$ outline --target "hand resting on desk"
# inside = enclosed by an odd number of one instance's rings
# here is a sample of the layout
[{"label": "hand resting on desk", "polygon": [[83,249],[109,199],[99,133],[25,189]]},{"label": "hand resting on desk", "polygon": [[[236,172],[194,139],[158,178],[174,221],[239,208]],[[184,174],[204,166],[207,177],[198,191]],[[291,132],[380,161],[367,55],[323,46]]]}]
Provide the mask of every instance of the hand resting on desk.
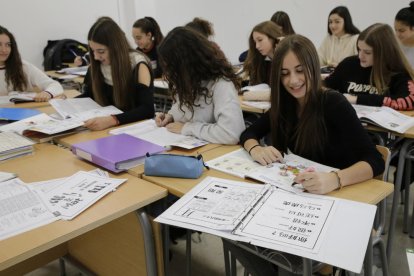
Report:
[{"label": "hand resting on desk", "polygon": [[101,130],[114,126],[118,125],[118,123],[113,116],[103,116],[101,117],[96,117],[88,120],[84,122],[84,126],[91,130]]}]

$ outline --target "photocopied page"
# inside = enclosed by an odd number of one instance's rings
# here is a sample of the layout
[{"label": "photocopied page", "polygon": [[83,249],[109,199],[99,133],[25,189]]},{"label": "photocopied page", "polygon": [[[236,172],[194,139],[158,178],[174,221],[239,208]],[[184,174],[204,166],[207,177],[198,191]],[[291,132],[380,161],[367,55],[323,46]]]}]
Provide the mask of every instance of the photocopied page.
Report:
[{"label": "photocopied page", "polygon": [[102,107],[100,105],[90,98],[74,98],[72,99],[53,99],[49,101],[49,102],[59,115],[64,119],[75,119],[79,121],[85,121],[94,117],[114,115],[124,113],[114,106],[110,106]]},{"label": "photocopied page", "polygon": [[154,119],[149,120],[128,126],[115,129],[111,130],[109,133],[114,135],[124,133],[153,143],[164,147],[173,146],[182,147],[180,148],[190,149],[202,146],[208,144],[208,141],[201,140],[191,136],[187,136],[170,132],[164,127],[158,127]]},{"label": "photocopied page", "polygon": [[216,230],[232,231],[239,223],[249,209],[257,203],[269,187],[262,185],[231,181],[219,178],[207,177],[188,193],[184,197],[180,199],[157,219],[164,218],[180,222],[189,223]]},{"label": "photocopied page", "polygon": [[64,68],[58,71],[56,71],[57,73],[68,74],[84,76],[86,75],[88,68],[88,66],[81,66],[79,67],[72,67]]},{"label": "photocopied page", "polygon": [[315,253],[319,248],[324,237],[324,231],[329,224],[329,218],[334,214],[334,200],[329,198],[315,198],[304,194],[298,195],[278,189],[272,189],[251,211],[235,231],[236,234],[253,238],[271,243],[282,244]]},{"label": "photocopied page", "polygon": [[28,186],[18,178],[16,178],[0,183],[0,240],[10,237],[35,228],[52,222],[58,220],[47,208],[37,195],[31,191]]},{"label": "photocopied page", "polygon": [[80,171],[62,181],[58,179],[59,184],[54,185],[49,183],[53,188],[41,191],[36,189],[36,186],[32,190],[36,192],[52,213],[62,219],[67,220],[71,220],[83,211],[108,193],[114,191],[120,185],[126,181],[126,179],[118,179],[99,176],[94,173]]},{"label": "photocopied page", "polygon": [[414,118],[401,113],[391,108],[383,106],[384,107],[376,107],[360,105],[353,105],[353,106],[357,113],[358,119],[359,117],[361,121],[373,124],[399,133],[403,133],[410,128],[414,126]]}]

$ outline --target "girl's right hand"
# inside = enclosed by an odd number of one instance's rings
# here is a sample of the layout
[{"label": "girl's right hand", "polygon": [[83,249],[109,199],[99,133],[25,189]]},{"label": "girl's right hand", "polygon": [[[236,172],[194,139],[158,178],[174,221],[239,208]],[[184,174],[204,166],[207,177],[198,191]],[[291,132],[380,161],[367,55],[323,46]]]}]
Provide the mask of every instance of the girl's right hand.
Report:
[{"label": "girl's right hand", "polygon": [[163,127],[174,121],[172,115],[163,113],[156,113],[155,121],[157,126],[162,127]]},{"label": "girl's right hand", "polygon": [[283,162],[283,156],[277,149],[272,146],[266,146],[264,147],[260,146],[255,146],[250,152],[251,155],[253,159],[262,165],[267,165],[276,162]]}]

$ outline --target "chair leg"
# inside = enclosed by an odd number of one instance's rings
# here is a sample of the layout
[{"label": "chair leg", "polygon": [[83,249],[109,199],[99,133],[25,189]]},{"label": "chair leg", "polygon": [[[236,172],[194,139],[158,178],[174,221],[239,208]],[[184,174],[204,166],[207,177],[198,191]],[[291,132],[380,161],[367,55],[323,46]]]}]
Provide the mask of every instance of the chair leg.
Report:
[{"label": "chair leg", "polygon": [[413,206],[413,210],[412,215],[413,213],[411,220],[411,225],[409,234],[410,238],[414,238],[414,204]]},{"label": "chair leg", "polygon": [[403,225],[403,231],[404,233],[408,233],[408,228],[409,212],[410,200],[409,202],[410,190],[411,170],[411,165],[412,163],[410,159],[406,159],[405,168],[404,175],[405,173],[405,179],[404,184],[403,182],[405,188],[404,191],[405,196],[404,203]]},{"label": "chair leg", "polygon": [[389,275],[388,264],[388,260],[387,258],[385,245],[383,241],[384,240],[379,240],[377,244],[379,248],[381,256],[382,271],[382,275],[384,276],[388,276]]}]

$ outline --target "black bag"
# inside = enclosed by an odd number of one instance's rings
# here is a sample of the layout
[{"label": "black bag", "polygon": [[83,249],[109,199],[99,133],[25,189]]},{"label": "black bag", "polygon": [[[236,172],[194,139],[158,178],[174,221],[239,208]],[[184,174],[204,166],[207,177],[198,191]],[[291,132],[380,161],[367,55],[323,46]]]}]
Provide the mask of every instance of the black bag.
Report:
[{"label": "black bag", "polygon": [[43,50],[44,61],[43,65],[45,71],[53,70],[57,70],[61,69],[65,67],[63,63],[73,63],[76,56],[83,56],[87,53],[88,49],[87,45],[80,42],[76,40],[70,39],[63,39],[61,40],[48,40],[47,46]]}]

